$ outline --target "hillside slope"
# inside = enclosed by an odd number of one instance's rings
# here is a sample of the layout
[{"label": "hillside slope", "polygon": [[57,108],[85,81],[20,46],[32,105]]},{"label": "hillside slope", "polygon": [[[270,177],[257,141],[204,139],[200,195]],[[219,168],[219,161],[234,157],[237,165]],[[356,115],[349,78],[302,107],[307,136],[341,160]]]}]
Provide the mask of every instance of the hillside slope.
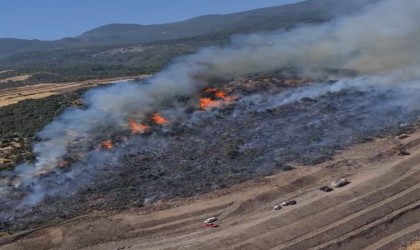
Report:
[{"label": "hillside slope", "polygon": [[309,0],[303,2],[236,13],[224,15],[211,15],[198,17],[175,23],[152,25],[126,24],[110,24],[93,29],[73,38],[64,38],[59,40],[51,41],[30,40],[6,38],[0,39],[0,58],[4,58],[11,55],[28,51],[77,48],[78,47],[111,45],[138,42],[143,43],[192,37],[215,33],[225,33],[230,34],[272,30],[284,28],[292,28],[295,24],[310,23],[314,23],[327,21],[338,15],[340,16],[358,11],[366,5],[379,1],[380,0],[359,0],[351,1],[329,0]]}]

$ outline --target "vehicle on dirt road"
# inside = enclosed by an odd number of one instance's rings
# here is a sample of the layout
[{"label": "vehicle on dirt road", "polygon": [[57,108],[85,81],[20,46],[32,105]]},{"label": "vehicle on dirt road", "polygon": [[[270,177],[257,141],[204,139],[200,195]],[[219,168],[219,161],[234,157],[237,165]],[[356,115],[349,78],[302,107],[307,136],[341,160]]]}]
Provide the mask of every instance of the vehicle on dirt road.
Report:
[{"label": "vehicle on dirt road", "polygon": [[219,227],[219,225],[212,223],[207,223],[206,222],[205,227],[215,228]]},{"label": "vehicle on dirt road", "polygon": [[347,179],[343,178],[340,179],[332,182],[331,181],[331,186],[335,188],[340,187],[346,186],[346,185],[350,183]]},{"label": "vehicle on dirt road", "polygon": [[273,209],[276,210],[280,210],[281,209],[281,205],[275,205]]},{"label": "vehicle on dirt road", "polygon": [[295,200],[288,200],[283,202],[282,201],[281,206],[286,206],[298,204],[297,203]]},{"label": "vehicle on dirt road", "polygon": [[333,191],[333,188],[326,186],[321,186],[323,187],[319,188],[319,190],[325,192],[329,192]]},{"label": "vehicle on dirt road", "polygon": [[205,221],[204,219],[204,223],[211,223],[217,221],[217,218],[215,217],[211,217],[207,218]]}]

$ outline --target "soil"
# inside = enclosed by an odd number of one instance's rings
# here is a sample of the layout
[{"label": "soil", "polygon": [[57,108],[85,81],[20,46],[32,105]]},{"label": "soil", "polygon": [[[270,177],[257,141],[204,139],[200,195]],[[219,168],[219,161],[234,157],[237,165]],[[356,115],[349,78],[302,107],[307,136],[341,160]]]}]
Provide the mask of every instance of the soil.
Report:
[{"label": "soil", "polygon": [[[380,105],[393,100],[397,90],[376,94],[351,90],[326,94],[315,99],[307,98],[288,104],[278,105],[276,96],[291,86],[280,81],[269,80],[265,82],[232,83],[226,86],[232,96],[238,94],[242,98],[231,106],[213,111],[196,110],[188,113],[189,119],[170,128],[156,126],[150,134],[133,137],[127,142],[121,142],[110,158],[97,159],[86,156],[84,160],[71,166],[70,170],[76,169],[73,180],[59,175],[47,175],[40,180],[44,189],[54,188],[63,194],[48,197],[38,205],[20,212],[5,202],[0,203],[1,211],[12,210],[11,221],[1,221],[2,234],[11,233],[0,238],[0,249],[243,249],[396,249],[407,246],[420,236],[420,132],[417,126],[408,126],[404,124],[418,124],[418,112],[410,112],[400,107]],[[88,82],[54,88],[49,86],[27,89],[27,97],[75,90],[88,84],[101,84]],[[351,183],[327,193],[318,189],[340,178],[347,178]],[[205,227],[202,221],[211,216],[217,216],[216,227]],[[97,139],[103,140],[121,136],[98,130]],[[297,204],[273,210],[274,206],[292,198]],[[70,150],[69,159],[77,159],[80,147],[76,145]],[[11,90],[3,96],[16,101],[20,92]],[[21,199],[17,191],[11,198]],[[410,154],[397,155],[402,150]]]},{"label": "soil", "polygon": [[[1,238],[1,249],[189,249],[398,249],[420,236],[420,130],[403,139],[389,138],[376,140],[351,147],[336,155],[332,160],[313,166],[298,166],[293,170],[236,185],[199,196],[149,204],[142,208],[134,208],[122,211],[98,211],[40,228]],[[326,194],[318,190],[319,186],[327,185],[334,179],[346,177],[351,183]],[[297,205],[284,207],[280,210],[273,210],[273,206],[285,199],[293,199],[297,201]],[[396,144],[403,144],[411,155],[397,156],[392,152]],[[203,220],[212,216],[218,217],[217,228],[203,226]],[[415,249],[417,242],[407,249]]]},{"label": "soil", "polygon": [[406,250],[420,250],[420,241],[417,241],[413,243],[408,247],[407,246]]},{"label": "soil", "polygon": [[[0,107],[9,105],[14,104],[23,100],[30,99],[38,99],[53,95],[58,94],[75,91],[81,88],[92,87],[102,84],[107,84],[115,82],[122,81],[132,80],[136,78],[143,78],[148,76],[142,75],[144,76],[132,77],[127,77],[107,79],[95,80],[90,80],[77,82],[57,83],[50,83],[40,84],[9,89],[4,89],[0,90]],[[3,81],[10,80],[11,79],[6,79]],[[17,79],[20,80],[26,80],[24,79]],[[0,82],[4,80],[0,80]]]},{"label": "soil", "polygon": [[[32,76],[28,74],[25,75],[22,75],[8,78],[4,79],[0,79],[0,83],[4,83],[10,81],[24,81],[30,78]],[[3,73],[9,72],[7,71],[3,71],[1,72],[0,73],[0,74]]]}]

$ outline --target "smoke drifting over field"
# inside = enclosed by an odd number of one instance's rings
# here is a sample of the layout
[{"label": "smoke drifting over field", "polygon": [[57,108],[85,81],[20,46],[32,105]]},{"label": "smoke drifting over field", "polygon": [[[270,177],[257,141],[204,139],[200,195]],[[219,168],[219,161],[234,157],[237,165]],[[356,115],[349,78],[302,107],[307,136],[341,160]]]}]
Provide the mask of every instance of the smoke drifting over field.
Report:
[{"label": "smoke drifting over field", "polygon": [[[97,152],[88,145],[77,143],[86,140],[99,131],[106,133],[129,130],[128,119],[133,118],[139,121],[145,120],[149,114],[161,111],[164,103],[177,96],[193,96],[208,84],[204,79],[211,77],[227,77],[285,68],[297,68],[306,76],[319,77],[323,69],[353,69],[361,75],[352,79],[342,79],[333,85],[317,84],[302,88],[296,91],[281,93],[264,105],[275,107],[300,100],[305,97],[316,98],[325,94],[353,88],[370,91],[392,89],[394,85],[403,84],[412,91],[405,91],[392,103],[386,105],[400,105],[408,109],[419,104],[418,98],[420,73],[416,69],[420,64],[420,14],[420,2],[409,0],[388,0],[367,8],[358,15],[320,25],[302,27],[289,32],[280,32],[233,37],[229,46],[204,48],[194,54],[176,59],[172,64],[143,83],[138,84],[124,83],[89,91],[83,99],[86,109],[69,109],[41,131],[38,136],[42,140],[33,147],[37,157],[34,165],[24,165],[17,167],[13,175],[17,176],[17,188],[25,188],[28,194],[22,205],[36,204],[45,196],[58,194],[70,186],[65,185],[54,187],[46,183],[48,173],[57,173],[64,178],[72,180],[73,186],[87,179],[95,171],[88,161],[97,161],[110,153],[104,152]],[[76,143],[80,151],[85,153],[86,159],[83,174],[72,170],[62,173],[57,167],[62,159],[68,154],[69,146]],[[0,191],[7,192],[10,188],[3,187]]]}]

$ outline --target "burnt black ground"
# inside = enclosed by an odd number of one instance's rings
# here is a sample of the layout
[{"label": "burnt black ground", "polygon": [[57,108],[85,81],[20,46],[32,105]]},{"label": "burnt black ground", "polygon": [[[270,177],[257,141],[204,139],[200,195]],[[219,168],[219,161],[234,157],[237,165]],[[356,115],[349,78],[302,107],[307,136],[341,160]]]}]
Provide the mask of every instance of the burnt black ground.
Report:
[{"label": "burnt black ground", "polygon": [[[56,185],[67,186],[70,194],[63,192],[63,196],[49,197],[35,207],[18,211],[4,221],[2,230],[21,230],[79,215],[95,209],[113,209],[140,206],[156,200],[190,196],[221,188],[250,179],[272,174],[281,171],[288,170],[297,164],[313,165],[329,159],[338,151],[347,147],[373,138],[402,133],[413,128],[401,124],[415,124],[419,116],[419,111],[409,111],[404,107],[394,103],[400,90],[379,90],[350,88],[333,93],[327,93],[316,98],[304,98],[290,104],[275,106],[241,95],[242,100],[224,108],[210,111],[197,111],[191,114],[187,123],[175,126],[170,132],[156,131],[149,135],[137,136],[116,150],[113,156],[100,155],[102,158],[95,161],[98,166],[78,165],[81,180],[84,170],[88,174],[90,168],[97,169],[94,177],[85,179],[83,186],[72,190],[72,179],[57,181],[54,176],[46,177],[51,188]],[[254,94],[266,96],[271,95],[262,91]],[[270,100],[277,97],[275,93]],[[2,209],[7,209],[4,203]]]}]

